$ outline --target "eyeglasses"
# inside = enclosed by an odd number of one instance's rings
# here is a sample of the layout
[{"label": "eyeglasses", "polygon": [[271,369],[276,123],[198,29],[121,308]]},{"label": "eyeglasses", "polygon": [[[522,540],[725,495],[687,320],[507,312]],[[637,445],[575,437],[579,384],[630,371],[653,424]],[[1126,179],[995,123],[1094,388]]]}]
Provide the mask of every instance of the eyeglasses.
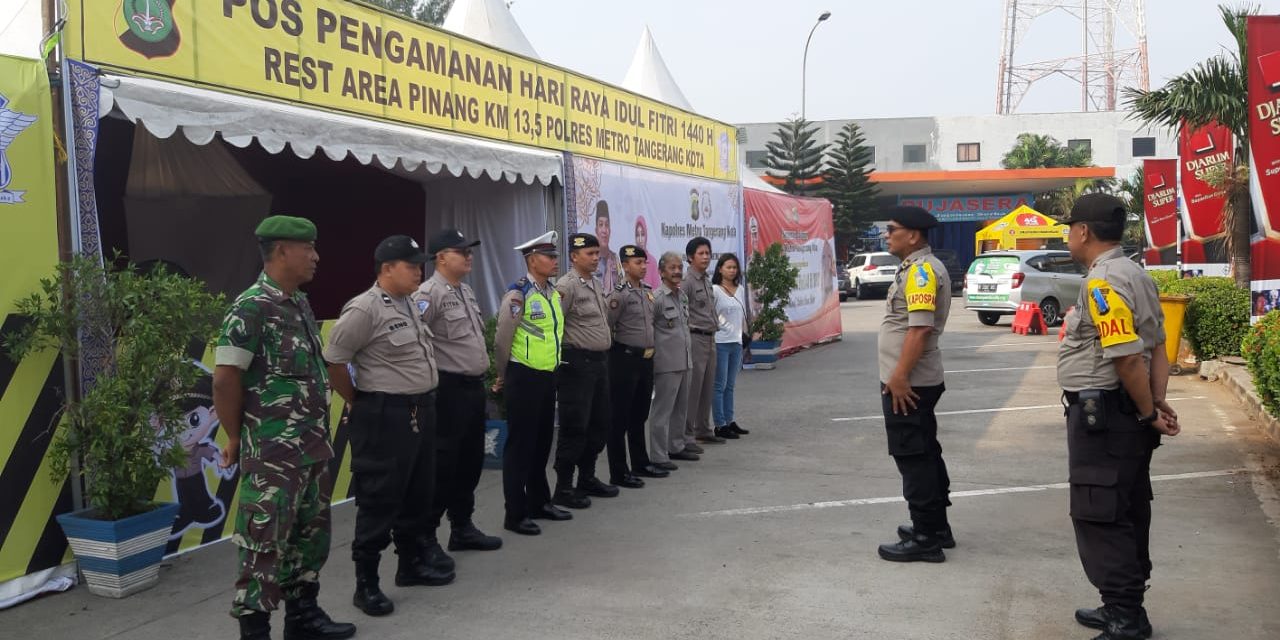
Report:
[{"label": "eyeglasses", "polygon": [[891,235],[896,231],[906,228],[891,224],[885,224],[885,235]]}]

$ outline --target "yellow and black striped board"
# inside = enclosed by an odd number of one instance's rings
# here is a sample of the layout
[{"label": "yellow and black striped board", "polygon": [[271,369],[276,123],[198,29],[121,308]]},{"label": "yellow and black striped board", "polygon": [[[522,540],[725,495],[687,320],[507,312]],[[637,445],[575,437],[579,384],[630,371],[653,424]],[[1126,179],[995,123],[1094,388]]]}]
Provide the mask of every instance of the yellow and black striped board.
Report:
[{"label": "yellow and black striped board", "polygon": [[[5,585],[16,578],[60,564],[67,556],[66,541],[52,516],[71,509],[71,495],[67,481],[51,479],[46,453],[53,436],[63,385],[62,359],[53,350],[32,354],[17,363],[0,352],[0,595],[9,595]],[[28,320],[15,313],[15,301],[40,290],[40,278],[50,276],[57,261],[57,231],[54,178],[55,166],[51,96],[45,68],[39,61],[0,55],[0,137],[12,137],[0,160],[0,337],[20,328]]]}]

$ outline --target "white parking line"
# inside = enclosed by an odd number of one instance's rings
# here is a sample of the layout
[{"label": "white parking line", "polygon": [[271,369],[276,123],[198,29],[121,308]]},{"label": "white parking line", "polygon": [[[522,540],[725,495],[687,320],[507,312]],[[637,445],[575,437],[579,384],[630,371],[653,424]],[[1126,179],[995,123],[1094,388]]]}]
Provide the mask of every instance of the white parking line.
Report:
[{"label": "white parking line", "polygon": [[1051,341],[1022,342],[1010,343],[994,343],[977,345],[947,346],[939,347],[943,350],[974,349],[980,349],[990,347],[1015,346],[1034,345],[1041,345],[1058,344],[1057,340]]},{"label": "white parking line", "polygon": [[[1050,408],[1062,408],[1061,402],[1056,404],[1022,406],[948,411],[934,413],[938,416],[975,414],[1049,409]],[[875,415],[852,417],[841,417],[831,418],[831,422],[841,422],[875,420],[882,420],[884,416],[880,414]],[[1205,399],[1207,396],[1192,396],[1190,397],[1168,398],[1167,401],[1194,400]]]},{"label": "white parking line", "polygon": [[[744,508],[702,512],[682,515],[697,517],[752,515],[880,504],[898,503],[905,502],[901,496],[870,498],[817,502],[787,505]],[[961,498],[1036,492],[1066,489],[1070,487],[1069,483],[1054,483],[1048,484],[952,492],[949,498]],[[1247,471],[1247,469],[1232,469],[1151,476],[1151,482],[1160,482],[1217,477],[1239,474]]]},{"label": "white parking line", "polygon": [[1056,365],[1045,365],[1041,366],[1015,367],[987,368],[961,370],[948,370],[943,373],[951,374],[980,372],[1007,371],[1025,370],[1046,369],[1051,369],[1056,368]]}]

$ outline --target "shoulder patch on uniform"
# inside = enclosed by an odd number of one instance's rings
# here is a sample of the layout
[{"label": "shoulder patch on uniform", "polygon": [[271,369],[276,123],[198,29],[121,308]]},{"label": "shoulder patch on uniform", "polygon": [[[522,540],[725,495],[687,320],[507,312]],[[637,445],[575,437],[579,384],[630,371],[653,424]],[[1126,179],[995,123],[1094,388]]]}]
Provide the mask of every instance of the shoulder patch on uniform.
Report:
[{"label": "shoulder patch on uniform", "polygon": [[382,293],[380,297],[384,305],[390,306],[393,305],[393,301],[391,297],[386,293]]},{"label": "shoulder patch on uniform", "polygon": [[521,313],[523,308],[523,304],[519,302],[514,301],[510,303],[509,308],[510,313],[513,318],[517,318]]},{"label": "shoulder patch on uniform", "polygon": [[1102,348],[1133,342],[1139,339],[1134,324],[1132,311],[1106,279],[1094,278],[1087,282],[1089,313],[1098,333]]},{"label": "shoulder patch on uniform", "polygon": [[527,277],[522,277],[514,283],[510,285],[508,289],[514,291],[524,291],[529,284],[529,281]]},{"label": "shoulder patch on uniform", "polygon": [[619,303],[617,299],[611,299],[609,305],[610,309],[617,309],[619,305]]},{"label": "shoulder patch on uniform", "polygon": [[937,280],[932,267],[927,261],[909,265],[906,277],[905,294],[908,312],[924,311],[929,312],[936,311],[937,305]]},{"label": "shoulder patch on uniform", "polygon": [[430,305],[430,301],[425,299],[417,301],[417,306],[420,314],[426,312]]}]

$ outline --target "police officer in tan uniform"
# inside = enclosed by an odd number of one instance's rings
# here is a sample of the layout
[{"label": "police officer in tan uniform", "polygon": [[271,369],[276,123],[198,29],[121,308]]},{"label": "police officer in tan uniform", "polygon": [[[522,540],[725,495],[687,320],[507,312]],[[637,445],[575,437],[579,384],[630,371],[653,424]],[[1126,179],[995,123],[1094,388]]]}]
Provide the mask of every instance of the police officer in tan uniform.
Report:
[{"label": "police officer in tan uniform", "polygon": [[625,245],[619,249],[624,278],[608,296],[608,320],[614,336],[609,358],[609,378],[611,386],[612,423],[608,444],[608,456],[611,484],[631,488],[642,488],[645,482],[639,476],[658,478],[669,476],[668,471],[654,467],[648,458],[645,430],[654,383],[653,363],[654,349],[654,291],[644,281],[647,269],[647,253],[637,245]]},{"label": "police officer in tan uniform", "polygon": [[689,382],[692,365],[689,325],[688,298],[680,287],[683,277],[682,255],[675,252],[665,252],[658,262],[663,285],[655,292],[653,320],[655,351],[654,359],[655,387],[650,413],[650,459],[655,467],[669,472],[679,468],[672,460],[697,461],[701,457],[687,448],[684,428],[689,398]]},{"label": "police officer in tan uniform", "polygon": [[[611,420],[609,404],[608,353],[612,342],[602,281],[594,275],[600,259],[599,241],[591,234],[580,233],[569,236],[571,270],[557,281],[556,288],[561,296],[565,316],[562,365],[557,372],[557,395],[560,419],[555,462],[557,481],[553,502],[573,509],[590,507],[590,497],[616,497],[619,487],[603,483],[596,476],[596,462],[607,441]],[[573,485],[575,469],[578,475],[578,485]]]},{"label": "police officer in tan uniform", "polygon": [[945,389],[941,353],[937,344],[947,321],[950,305],[950,280],[944,264],[933,254],[927,239],[927,230],[939,224],[933,216],[919,207],[891,207],[885,233],[889,251],[902,261],[886,297],[885,313],[878,335],[878,362],[888,447],[903,479],[903,489],[912,523],[898,527],[899,542],[879,546],[879,555],[885,560],[903,562],[919,561],[944,562],[943,548],[955,546],[945,510],[949,505],[949,478],[937,434],[936,406]]},{"label": "police officer in tan uniform", "polygon": [[[391,614],[395,607],[381,590],[378,572],[381,551],[394,541],[399,560],[395,581],[397,586],[449,584],[454,578],[453,571],[441,572],[427,564],[421,541],[426,536],[435,481],[435,442],[437,369],[430,334],[411,298],[422,279],[422,265],[426,258],[416,241],[405,235],[386,237],[375,250],[376,284],[346,303],[333,328],[324,355],[334,390],[349,403],[352,481],[357,509],[352,555],[356,565],[355,606],[371,616]],[[355,379],[348,373],[348,364],[354,368]]]},{"label": "police officer in tan uniform", "polygon": [[475,493],[483,466],[485,439],[486,390],[484,380],[489,364],[482,315],[473,288],[461,280],[472,270],[473,250],[481,242],[469,240],[457,229],[446,228],[434,235],[428,243],[428,255],[435,263],[434,273],[414,294],[415,305],[434,337],[433,344],[439,372],[439,391],[437,399],[436,460],[436,490],[425,542],[428,562],[441,571],[453,571],[455,564],[438,542],[435,532],[446,512],[451,523],[449,550],[496,550],[502,546],[501,538],[484,534],[474,525]]},{"label": "police officer in tan uniform", "polygon": [[1081,625],[1103,630],[1096,640],[1151,638],[1152,628],[1142,604],[1152,565],[1149,550],[1152,493],[1149,463],[1162,435],[1174,436],[1180,432],[1177,416],[1165,398],[1169,371],[1159,296],[1150,275],[1126,257],[1120,244],[1126,219],[1124,202],[1107,194],[1088,194],[1078,199],[1063,223],[1069,225],[1068,248],[1076,262],[1090,267],[1075,307],[1066,315],[1064,338],[1059,349],[1058,377],[1067,405],[1070,507],[1081,562],[1091,583],[1100,591],[1102,607],[1078,610],[1074,616]]},{"label": "police officer in tan uniform", "polygon": [[691,338],[692,367],[690,373],[687,414],[685,420],[685,451],[697,454],[704,453],[699,444],[724,444],[726,439],[714,433],[711,416],[717,362],[715,342],[715,335],[719,327],[719,320],[716,312],[712,275],[708,270],[712,257],[710,240],[701,236],[691,239],[686,246],[686,256],[689,267],[680,285],[688,300],[688,321]]}]

